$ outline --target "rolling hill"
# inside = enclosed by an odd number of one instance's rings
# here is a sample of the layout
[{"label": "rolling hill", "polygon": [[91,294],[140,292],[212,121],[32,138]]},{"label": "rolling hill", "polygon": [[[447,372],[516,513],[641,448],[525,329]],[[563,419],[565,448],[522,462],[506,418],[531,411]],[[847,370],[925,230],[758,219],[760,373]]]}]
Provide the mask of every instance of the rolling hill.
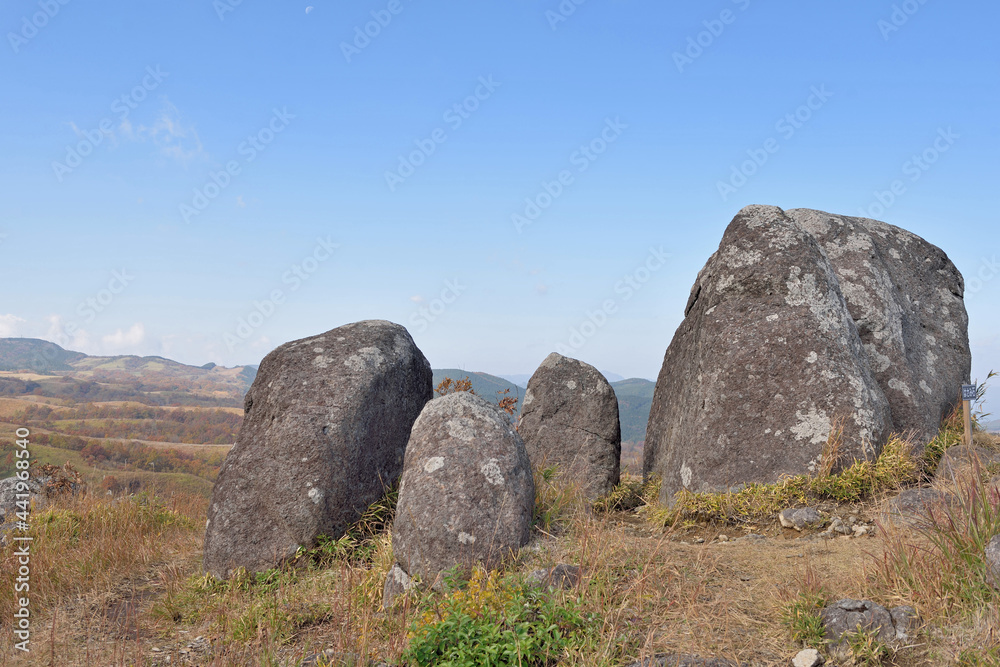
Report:
[{"label": "rolling hill", "polygon": [[[68,350],[48,341],[26,338],[0,338],[0,396],[12,397],[23,396],[47,397],[61,401],[94,403],[113,401],[129,401],[155,406],[242,407],[244,394],[252,383],[258,366],[250,365],[227,368],[210,363],[203,366],[191,366],[158,356],[92,356]],[[619,402],[623,441],[643,441],[655,384],[649,380],[633,378],[612,382]],[[518,398],[518,415],[525,390],[523,386],[504,378],[486,373],[446,368],[432,370],[435,388],[446,376],[458,381],[468,377],[476,394],[496,403],[498,391],[509,390],[509,395]],[[529,375],[516,375],[509,378],[523,378],[525,383]]]},{"label": "rolling hill", "polygon": [[241,366],[229,368],[208,364],[202,367],[191,366],[161,357],[115,356],[108,357],[94,356],[67,350],[51,342],[27,338],[0,338],[0,396],[31,395],[90,402],[128,400],[153,405],[176,405],[242,407],[243,397],[256,375],[257,366]]}]

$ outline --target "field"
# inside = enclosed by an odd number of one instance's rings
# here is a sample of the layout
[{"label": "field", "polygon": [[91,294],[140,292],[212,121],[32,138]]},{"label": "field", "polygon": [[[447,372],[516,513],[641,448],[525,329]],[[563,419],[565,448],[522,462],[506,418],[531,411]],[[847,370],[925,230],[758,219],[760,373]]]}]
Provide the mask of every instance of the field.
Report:
[{"label": "field", "polygon": [[[848,504],[817,498],[817,505],[831,517],[856,515],[860,524],[879,527],[864,537],[820,537],[819,530],[798,532],[780,527],[770,506],[736,518],[712,512],[725,504],[701,497],[677,512],[651,504],[653,488],[630,476],[606,502],[589,509],[554,475],[538,476],[536,526],[531,542],[503,573],[479,573],[453,593],[414,593],[386,612],[381,609],[382,582],[392,562],[391,542],[384,526],[391,515],[392,497],[380,504],[344,539],[324,542],[293,566],[223,584],[202,574],[200,559],[210,482],[194,475],[122,470],[116,476],[140,480],[145,493],[108,495],[99,486],[108,472],[90,465],[78,452],[33,445],[37,462],[72,463],[90,487],[87,493],[63,497],[33,514],[33,569],[41,581],[32,598],[35,639],[28,658],[6,650],[2,664],[223,665],[296,665],[319,651],[419,665],[419,650],[460,643],[459,628],[448,622],[464,613],[462,627],[477,632],[509,627],[524,629],[545,655],[522,664],[622,665],[634,659],[667,653],[720,657],[762,665],[785,665],[803,644],[823,642],[802,632],[798,619],[817,602],[847,597],[872,599],[885,605],[914,604],[926,625],[908,646],[887,648],[869,665],[997,664],[996,654],[979,648],[997,642],[997,594],[982,586],[952,590],[941,574],[955,564],[932,559],[934,532],[897,528],[880,520],[880,503],[900,485],[911,483],[903,476]],[[543,595],[523,587],[528,572],[559,563],[577,564],[584,574],[575,586]],[[926,563],[899,564],[912,548],[928,555]],[[961,563],[970,581],[982,576],[982,563]],[[11,618],[11,593],[0,593],[1,618]],[[941,450],[959,441],[953,426],[940,437]],[[565,631],[538,640],[542,620]],[[984,433],[977,436],[980,446],[996,449],[999,441]],[[517,624],[510,615],[516,608],[534,610]],[[979,519],[1000,525],[995,512]],[[13,567],[8,546],[4,568]],[[986,504],[1000,501],[994,489]],[[12,645],[7,625],[4,647]],[[511,641],[501,633],[490,641]]]}]

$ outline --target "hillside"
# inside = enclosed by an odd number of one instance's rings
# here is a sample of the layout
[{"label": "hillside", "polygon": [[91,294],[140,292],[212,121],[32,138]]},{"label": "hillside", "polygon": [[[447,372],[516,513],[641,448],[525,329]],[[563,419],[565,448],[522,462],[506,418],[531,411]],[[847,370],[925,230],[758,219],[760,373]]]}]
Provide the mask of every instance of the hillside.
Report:
[{"label": "hillside", "polygon": [[0,396],[31,395],[86,402],[126,400],[160,406],[172,405],[242,407],[243,396],[256,375],[257,366],[222,367],[210,364],[201,367],[191,366],[161,357],[115,356],[110,357],[92,356],[64,349],[56,344],[36,339],[22,338],[0,338]]},{"label": "hillside", "polygon": [[433,382],[435,389],[446,376],[454,380],[464,380],[467,376],[472,385],[473,392],[491,402],[497,402],[497,393],[509,389],[509,395],[518,398],[516,415],[520,413],[521,401],[524,394],[524,389],[509,381],[497,376],[480,372],[473,372],[451,368],[446,369],[433,369]]},{"label": "hillside", "polygon": [[645,434],[655,386],[655,382],[639,378],[632,378],[611,383],[619,402],[619,411],[623,441],[639,442],[645,440]]},{"label": "hillside", "polygon": [[0,338],[0,371],[28,370],[39,372],[58,370],[71,370],[71,363],[85,357],[83,353],[68,351],[53,343],[39,339],[27,338]]}]

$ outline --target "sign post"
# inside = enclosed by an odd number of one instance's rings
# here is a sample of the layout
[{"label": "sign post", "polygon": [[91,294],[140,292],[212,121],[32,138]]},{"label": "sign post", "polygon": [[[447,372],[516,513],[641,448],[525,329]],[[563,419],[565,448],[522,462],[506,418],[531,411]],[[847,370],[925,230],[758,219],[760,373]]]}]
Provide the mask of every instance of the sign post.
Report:
[{"label": "sign post", "polygon": [[972,432],[971,409],[972,402],[976,400],[977,389],[976,385],[962,385],[962,393],[965,439],[965,444],[972,446]]}]

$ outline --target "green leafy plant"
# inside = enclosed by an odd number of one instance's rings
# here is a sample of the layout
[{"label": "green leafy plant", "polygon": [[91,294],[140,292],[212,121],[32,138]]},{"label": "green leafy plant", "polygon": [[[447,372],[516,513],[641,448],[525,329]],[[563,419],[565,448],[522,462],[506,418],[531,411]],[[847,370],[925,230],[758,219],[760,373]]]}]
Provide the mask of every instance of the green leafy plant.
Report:
[{"label": "green leafy plant", "polygon": [[789,629],[793,640],[796,644],[821,650],[825,645],[825,631],[819,611],[826,605],[827,601],[823,595],[802,591],[798,597],[785,606],[782,612],[782,620]]},{"label": "green leafy plant", "polygon": [[586,642],[593,619],[581,610],[577,601],[569,597],[561,603],[555,597],[509,577],[477,568],[466,586],[454,590],[425,611],[411,626],[409,645],[403,656],[405,664],[455,667],[500,666],[504,665],[537,666],[555,665]]}]

